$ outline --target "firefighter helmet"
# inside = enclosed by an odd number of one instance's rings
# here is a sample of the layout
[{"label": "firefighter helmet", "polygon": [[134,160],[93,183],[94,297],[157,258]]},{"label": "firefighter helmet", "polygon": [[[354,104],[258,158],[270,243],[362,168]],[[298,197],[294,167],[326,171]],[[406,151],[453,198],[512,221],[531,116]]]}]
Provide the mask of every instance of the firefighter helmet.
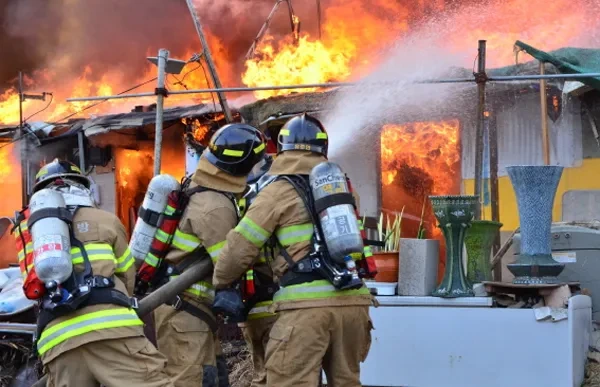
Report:
[{"label": "firefighter helmet", "polygon": [[234,176],[247,176],[255,165],[263,158],[265,151],[265,142],[264,135],[257,129],[249,125],[240,123],[233,123],[225,126],[218,130],[212,137],[208,146],[205,158],[213,165],[227,173]]},{"label": "firefighter helmet", "polygon": [[278,154],[282,152],[293,150],[306,150],[320,154],[326,157],[328,149],[328,137],[325,129],[322,123],[314,117],[305,113],[292,118],[283,125],[278,135]]},{"label": "firefighter helmet", "polygon": [[33,193],[37,192],[45,187],[55,179],[60,178],[67,178],[82,184],[89,189],[91,185],[90,180],[83,174],[79,168],[70,162],[65,160],[60,160],[57,158],[51,162],[43,166],[36,175],[35,180],[35,184],[33,187]]},{"label": "firefighter helmet", "polygon": [[260,178],[265,175],[270,168],[272,164],[273,160],[272,156],[265,154],[263,158],[254,166],[247,178],[247,184],[253,184],[257,183]]}]

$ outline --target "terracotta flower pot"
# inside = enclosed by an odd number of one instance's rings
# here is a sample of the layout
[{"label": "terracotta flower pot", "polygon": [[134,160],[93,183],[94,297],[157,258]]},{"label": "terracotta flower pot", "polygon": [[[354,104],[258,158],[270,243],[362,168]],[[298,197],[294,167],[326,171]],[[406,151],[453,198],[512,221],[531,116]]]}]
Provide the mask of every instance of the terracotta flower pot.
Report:
[{"label": "terracotta flower pot", "polygon": [[373,257],[375,261],[377,267],[378,273],[375,277],[374,280],[378,282],[398,282],[399,268],[399,264],[400,260],[398,251],[393,251],[391,252],[381,252],[373,253]]}]

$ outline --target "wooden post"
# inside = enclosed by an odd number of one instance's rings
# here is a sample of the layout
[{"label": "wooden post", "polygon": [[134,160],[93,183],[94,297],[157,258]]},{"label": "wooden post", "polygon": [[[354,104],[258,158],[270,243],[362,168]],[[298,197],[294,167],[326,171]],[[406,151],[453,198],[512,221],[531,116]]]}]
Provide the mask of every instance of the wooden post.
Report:
[{"label": "wooden post", "polygon": [[484,136],[485,114],[485,89],[487,78],[485,71],[486,63],[486,40],[479,40],[478,53],[478,73],[475,75],[478,88],[478,101],[477,118],[475,152],[475,165],[474,188],[474,194],[479,197],[479,201],[480,205],[476,206],[475,219],[482,219],[483,203],[482,181]]},{"label": "wooden post", "polygon": [[[492,221],[498,222],[500,221],[499,212],[499,200],[498,177],[498,151],[497,128],[497,124],[495,112],[491,112],[488,118],[488,134],[490,158],[490,191],[491,217]],[[502,281],[502,270],[501,265],[494,267],[493,273],[494,281]],[[500,232],[498,229],[492,250],[494,255],[500,250]]]},{"label": "wooden post", "polygon": [[[548,115],[547,97],[546,88],[546,84],[547,84],[545,79],[540,79],[540,92],[541,114],[542,140],[543,153],[544,165],[550,165],[550,142],[549,138]],[[539,67],[540,71],[540,75],[545,75],[545,67],[544,62],[540,62]]]}]

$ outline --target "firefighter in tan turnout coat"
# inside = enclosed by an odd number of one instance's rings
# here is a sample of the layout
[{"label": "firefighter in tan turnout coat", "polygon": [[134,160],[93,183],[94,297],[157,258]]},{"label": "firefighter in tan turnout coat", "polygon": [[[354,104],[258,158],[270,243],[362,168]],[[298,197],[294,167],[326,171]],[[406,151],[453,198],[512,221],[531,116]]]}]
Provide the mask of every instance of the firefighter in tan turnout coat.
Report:
[{"label": "firefighter in tan turnout coat", "polygon": [[[203,152],[189,188],[193,193],[179,223],[166,259],[176,269],[171,278],[181,272],[194,261],[205,259],[216,261],[224,244],[227,233],[237,225],[239,219],[236,200],[246,189],[246,177],[257,162],[263,157],[265,146],[263,136],[257,129],[245,124],[231,124],[222,128],[214,134],[207,149]],[[211,306],[214,299],[214,291],[211,275],[194,285],[167,305],[160,306],[155,313],[158,349],[168,357],[167,371],[175,386],[200,386],[205,387],[228,386],[226,367],[217,336],[217,325]]]},{"label": "firefighter in tan turnout coat", "polygon": [[[144,335],[142,322],[131,307],[132,301],[128,295],[132,293],[135,279],[134,259],[129,251],[125,228],[114,214],[95,208],[89,189],[90,182],[77,167],[66,161],[56,160],[42,168],[36,177],[34,193],[45,188],[61,192],[68,209],[76,210],[72,220],[72,228],[75,239],[79,241],[84,251],[71,242],[71,257],[74,272],[85,272],[85,259],[90,262],[95,282],[88,282],[91,288],[90,295],[74,312],[60,315],[43,306],[49,301],[47,291],[42,300],[42,308],[38,321],[38,330],[42,332],[37,341],[37,350],[48,376],[47,387],[95,387],[101,384],[107,387],[126,386],[160,387],[173,385],[164,371],[166,360]],[[44,285],[36,276],[31,251],[36,242],[31,240],[31,230],[28,221],[34,224],[35,213],[20,222],[15,234],[17,241],[25,244],[19,255],[21,271],[24,278],[24,291],[29,296],[44,289]],[[112,282],[114,286],[102,286],[90,285],[97,283],[106,285]]]},{"label": "firefighter in tan turnout coat", "polygon": [[[286,259],[281,253],[272,264],[274,275],[280,279],[280,290],[274,295],[274,308],[279,316],[270,332],[266,353],[267,385],[275,387],[300,386],[317,386],[321,367],[325,370],[329,386],[342,387],[360,387],[359,365],[367,356],[370,346],[372,325],[367,311],[373,300],[366,286],[356,290],[338,290],[328,281],[312,272],[301,275],[292,274]],[[306,258],[310,251],[313,229],[307,208],[294,187],[286,180],[276,180],[260,192],[238,225],[227,236],[227,241],[221,252],[214,271],[213,282],[216,289],[226,288],[243,274],[246,269],[254,262],[260,250],[271,236],[275,235],[294,263]],[[327,144],[327,135],[321,123],[314,118],[304,114],[288,121],[280,131],[278,139],[278,155],[269,171],[270,175],[308,175],[314,166],[326,160]]]}]

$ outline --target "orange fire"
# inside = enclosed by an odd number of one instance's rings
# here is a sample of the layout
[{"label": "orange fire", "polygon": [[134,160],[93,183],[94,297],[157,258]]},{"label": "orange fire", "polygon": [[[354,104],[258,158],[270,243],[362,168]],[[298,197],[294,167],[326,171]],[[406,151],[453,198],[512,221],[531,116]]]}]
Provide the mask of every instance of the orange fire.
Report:
[{"label": "orange fire", "polygon": [[[513,45],[517,38],[545,50],[576,45],[590,46],[591,32],[598,28],[597,13],[589,10],[594,3],[589,0],[528,0],[489,1],[451,13],[450,0],[416,0],[400,2],[396,0],[329,0],[323,4],[323,14],[320,40],[316,24],[316,9],[303,4],[303,25],[308,26],[296,38],[290,29],[286,38],[277,41],[272,37],[281,35],[281,31],[269,31],[259,44],[254,57],[245,62],[241,56],[232,57],[231,49],[210,31],[210,24],[205,28],[211,51],[224,86],[237,86],[241,81],[248,86],[279,85],[297,83],[318,83],[356,79],[363,76],[383,60],[385,49],[402,40],[421,25],[435,24],[439,45],[435,49],[441,55],[451,52],[465,53],[465,63],[456,64],[471,67],[478,39],[488,39],[487,66],[500,66],[514,63]],[[148,63],[137,79],[124,79],[118,67],[101,70],[88,66],[75,78],[65,71],[71,59],[67,56],[47,69],[36,71],[25,79],[26,90],[37,92],[48,91],[54,94],[52,105],[31,119],[53,121],[59,120],[72,113],[79,117],[125,111],[136,105],[154,103],[155,97],[109,101],[84,111],[94,102],[66,103],[65,98],[119,93],[156,76],[156,67]],[[167,85],[170,90],[178,90],[208,87],[204,71],[196,63],[189,63],[180,76],[167,76]],[[15,89],[10,89],[0,94],[0,124],[14,124],[18,122],[19,108]],[[167,106],[177,104],[210,101],[210,95],[171,95],[166,101]],[[25,118],[43,108],[47,102],[27,100],[23,103]],[[289,94],[290,90],[258,91],[254,95],[259,98]],[[152,91],[155,86],[153,81],[145,86],[131,92]],[[190,49],[183,55],[171,55],[183,59],[189,59],[197,49]],[[238,74],[236,67],[243,64],[245,68],[243,74]],[[190,36],[189,47],[196,45],[195,36]],[[293,92],[307,92],[315,89],[298,89]],[[156,52],[148,50],[147,56],[155,56]],[[522,53],[521,61],[531,59]],[[201,19],[205,10],[197,9]],[[462,4],[470,4],[470,0],[464,0]],[[294,15],[296,26],[299,19]],[[247,36],[248,42],[255,37]]]},{"label": "orange fire", "polygon": [[[402,229],[402,237],[413,238],[417,237],[422,210],[425,203],[424,222],[427,232],[426,237],[443,240],[440,230],[435,227],[435,219],[428,203],[430,195],[443,195],[458,194],[460,190],[460,165],[459,122],[455,120],[438,122],[417,122],[404,125],[384,125],[381,134],[381,169],[382,191],[382,208],[384,212],[399,212],[403,207],[405,216]],[[443,255],[437,276],[442,275],[444,268]]]},{"label": "orange fire", "polygon": [[6,194],[0,202],[0,216],[14,216],[15,210],[21,209],[21,195],[19,194],[21,191],[21,170],[18,155],[18,148],[12,144],[8,145],[0,142],[0,187],[2,187],[1,191]]}]

